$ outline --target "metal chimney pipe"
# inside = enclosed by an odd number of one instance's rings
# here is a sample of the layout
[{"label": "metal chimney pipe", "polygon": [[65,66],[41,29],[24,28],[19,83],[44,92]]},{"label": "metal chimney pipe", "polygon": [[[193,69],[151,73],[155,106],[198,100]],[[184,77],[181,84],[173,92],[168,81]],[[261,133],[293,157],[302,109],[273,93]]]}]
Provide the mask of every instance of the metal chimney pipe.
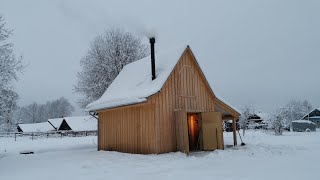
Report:
[{"label": "metal chimney pipe", "polygon": [[155,39],[153,36],[151,39],[150,37],[151,52],[151,63],[152,75],[152,79],[153,81],[156,77],[155,70],[155,54],[154,49]]}]

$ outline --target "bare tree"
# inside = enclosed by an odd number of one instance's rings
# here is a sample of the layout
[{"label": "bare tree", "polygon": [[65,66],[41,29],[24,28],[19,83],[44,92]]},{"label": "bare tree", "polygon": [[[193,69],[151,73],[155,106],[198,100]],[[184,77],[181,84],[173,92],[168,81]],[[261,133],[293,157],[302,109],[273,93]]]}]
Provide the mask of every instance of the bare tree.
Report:
[{"label": "bare tree", "polygon": [[53,101],[49,102],[46,103],[46,107],[48,114],[47,119],[50,118],[57,118],[61,117],[70,116],[74,110],[74,108],[69,102],[66,98],[62,97],[58,99]]},{"label": "bare tree", "polygon": [[78,79],[77,83],[74,87],[75,93],[80,93],[83,97],[79,102],[82,107],[84,107],[91,102],[100,98],[125,65],[129,63],[140,59],[147,56],[149,51],[148,50],[147,45],[142,43],[142,38],[131,33],[123,31],[119,29],[111,29],[96,37],[90,45],[89,49],[86,55],[82,58],[80,62],[82,69],[82,71],[78,73]]},{"label": "bare tree", "polygon": [[10,130],[10,125],[11,127],[12,123],[13,112],[17,107],[16,100],[17,102],[18,95],[15,90],[13,83],[18,79],[17,73],[22,71],[23,67],[22,62],[22,58],[16,58],[16,57],[13,51],[13,44],[8,42],[8,38],[12,35],[12,30],[10,30],[5,27],[4,19],[0,14],[0,130]]},{"label": "bare tree", "polygon": [[28,121],[26,122],[32,123],[36,123],[41,122],[38,118],[38,111],[39,113],[38,109],[39,105],[35,102],[23,108],[22,109],[24,113],[24,118]]}]

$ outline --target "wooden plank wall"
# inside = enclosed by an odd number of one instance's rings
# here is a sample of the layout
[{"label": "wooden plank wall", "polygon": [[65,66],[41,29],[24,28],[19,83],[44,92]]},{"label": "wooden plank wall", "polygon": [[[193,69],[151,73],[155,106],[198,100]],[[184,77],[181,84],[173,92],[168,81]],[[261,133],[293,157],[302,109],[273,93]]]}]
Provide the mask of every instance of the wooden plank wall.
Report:
[{"label": "wooden plank wall", "polygon": [[121,151],[119,152],[136,153],[147,154],[156,153],[155,137],[154,110],[154,106],[150,104],[144,105],[132,107],[131,106],[109,110],[99,112],[99,144],[100,150]]},{"label": "wooden plank wall", "polygon": [[105,114],[106,113],[100,112],[98,116],[98,150],[107,150],[106,136],[106,134],[105,129],[108,128],[104,125],[107,123],[105,123],[107,119],[106,118]]},{"label": "wooden plank wall", "polygon": [[193,57],[190,51],[186,50],[181,59],[174,70],[169,77],[162,89],[160,93],[156,94],[150,98],[148,102],[156,105],[155,113],[156,121],[158,129],[157,132],[156,140],[158,144],[158,153],[164,153],[168,152],[177,151],[177,146],[176,137],[174,116],[174,112],[180,110],[188,112],[201,112],[214,111],[215,104],[214,99],[199,70],[195,61],[193,61]]}]

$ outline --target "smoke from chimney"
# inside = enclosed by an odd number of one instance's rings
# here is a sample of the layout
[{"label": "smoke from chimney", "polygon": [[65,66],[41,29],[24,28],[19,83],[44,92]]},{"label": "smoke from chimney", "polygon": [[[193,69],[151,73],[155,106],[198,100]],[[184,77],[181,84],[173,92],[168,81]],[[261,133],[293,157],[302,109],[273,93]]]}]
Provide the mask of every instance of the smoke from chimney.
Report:
[{"label": "smoke from chimney", "polygon": [[155,38],[153,37],[150,38],[151,54],[151,65],[152,75],[152,79],[153,81],[156,77],[155,68],[155,54],[154,50]]}]

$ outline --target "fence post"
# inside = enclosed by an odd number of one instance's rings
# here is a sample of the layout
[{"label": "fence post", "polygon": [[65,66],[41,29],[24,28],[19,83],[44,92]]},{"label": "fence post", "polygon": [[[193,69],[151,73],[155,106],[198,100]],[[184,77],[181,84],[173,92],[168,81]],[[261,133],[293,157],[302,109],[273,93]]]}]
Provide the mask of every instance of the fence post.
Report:
[{"label": "fence post", "polygon": [[87,136],[87,131],[85,131],[85,135]]},{"label": "fence post", "polygon": [[32,141],[33,139],[33,133],[31,135],[32,137]]},{"label": "fence post", "polygon": [[15,133],[15,142],[16,140],[16,131]]}]

